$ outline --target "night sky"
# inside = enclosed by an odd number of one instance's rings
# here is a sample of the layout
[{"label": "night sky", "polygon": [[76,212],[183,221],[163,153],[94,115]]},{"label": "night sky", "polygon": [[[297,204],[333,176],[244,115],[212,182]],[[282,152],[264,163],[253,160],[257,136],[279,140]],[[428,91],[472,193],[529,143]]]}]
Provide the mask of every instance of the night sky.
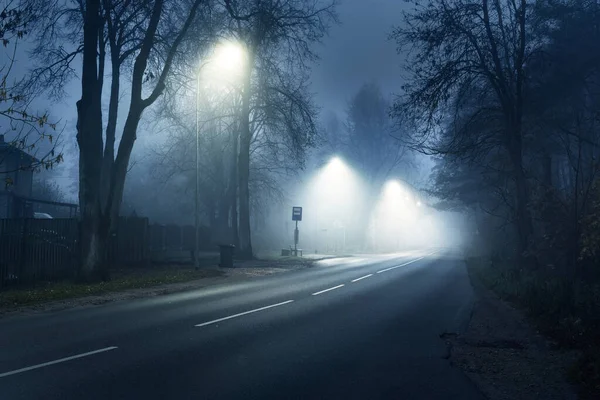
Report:
[{"label": "night sky", "polygon": [[408,6],[403,0],[341,0],[338,10],[341,24],[333,27],[329,35],[317,49],[322,59],[313,71],[313,87],[318,96],[316,101],[326,110],[341,112],[345,109],[347,102],[364,82],[377,82],[385,94],[397,93],[400,89],[401,81],[401,57],[397,55],[394,43],[388,40],[388,36],[393,26],[401,22],[401,11]]}]

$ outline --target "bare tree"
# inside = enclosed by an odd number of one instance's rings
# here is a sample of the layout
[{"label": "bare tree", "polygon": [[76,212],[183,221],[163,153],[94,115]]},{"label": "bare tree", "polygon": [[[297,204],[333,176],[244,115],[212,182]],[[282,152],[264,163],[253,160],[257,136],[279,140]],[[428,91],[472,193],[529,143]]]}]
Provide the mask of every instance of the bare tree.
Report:
[{"label": "bare tree", "polygon": [[[240,101],[237,87],[215,90],[209,86],[207,95],[200,96],[203,100],[199,106],[198,120],[200,128],[199,136],[196,140],[195,107],[188,107],[193,103],[192,96],[179,94],[180,101],[169,100],[159,112],[165,123],[164,129],[169,132],[168,145],[155,150],[156,175],[165,183],[175,176],[186,176],[190,192],[196,171],[195,158],[195,140],[200,141],[199,171],[201,175],[200,195],[206,216],[217,239],[237,244],[237,167]],[[304,148],[309,145],[316,128],[311,115],[315,112],[305,86],[293,80],[294,88],[289,81],[277,80],[267,76],[262,69],[257,71],[252,106],[249,183],[249,189],[253,194],[250,205],[253,216],[253,227],[273,201],[282,198],[281,180],[295,173],[302,167]],[[293,102],[281,93],[293,94]],[[186,74],[193,76],[194,70]]]},{"label": "bare tree", "polygon": [[[258,0],[247,1],[223,0],[223,4],[231,19],[229,30],[244,43],[247,51],[247,67],[243,82],[240,124],[240,134],[238,167],[239,191],[239,232],[240,246],[239,257],[246,258],[253,258],[251,238],[250,209],[250,152],[253,133],[252,122],[255,111],[252,105],[253,98],[260,92],[262,98],[273,96],[285,98],[288,103],[294,104],[293,114],[289,114],[287,119],[291,126],[297,124],[291,119],[298,118],[312,126],[313,111],[298,98],[296,89],[305,86],[309,62],[317,58],[310,45],[320,40],[326,34],[329,24],[336,19],[335,12],[335,1],[273,0],[264,1]],[[256,85],[257,81],[267,82],[270,78],[275,81],[291,83],[294,76],[301,79],[297,85],[280,86],[276,84]],[[297,144],[302,144],[304,139],[300,137],[293,140]],[[304,137],[308,132],[301,132]],[[286,111],[280,108],[281,114]],[[292,133],[300,133],[294,129]]]},{"label": "bare tree", "polygon": [[[159,110],[159,114],[163,120],[162,127],[167,133],[166,145],[160,144],[153,152],[152,159],[153,167],[157,180],[167,185],[174,177],[186,177],[185,189],[189,199],[195,185],[196,173],[200,174],[199,200],[203,207],[203,213],[212,229],[216,239],[224,241],[229,240],[236,241],[226,231],[235,230],[236,219],[230,216],[235,203],[231,202],[231,188],[237,186],[237,181],[230,175],[236,166],[232,161],[233,155],[238,156],[235,148],[237,132],[236,106],[231,104],[231,96],[216,96],[217,92],[208,93],[199,95],[203,101],[198,106],[198,115],[192,110],[184,105],[173,102],[165,102]],[[196,141],[198,141],[200,149],[196,163]],[[196,132],[196,122],[198,122],[200,131]]]},{"label": "bare tree", "polygon": [[393,130],[392,121],[388,114],[390,103],[383,95],[380,88],[376,84],[370,83],[362,86],[350,100],[346,113],[346,118],[344,142],[339,151],[354,165],[360,168],[367,181],[378,187],[387,179],[391,177],[405,177],[413,167],[413,155],[408,147],[393,136]]},{"label": "bare tree", "polygon": [[540,43],[532,33],[531,23],[534,18],[527,18],[532,6],[525,0],[507,2],[496,0],[436,0],[417,6],[415,11],[404,15],[404,26],[396,28],[391,36],[398,43],[399,49],[412,51],[406,67],[413,75],[404,89],[406,96],[397,100],[392,113],[396,117],[407,117],[413,121],[416,134],[411,136],[412,146],[422,149],[437,150],[435,145],[436,135],[443,118],[454,115],[463,100],[474,93],[493,93],[493,110],[482,106],[471,115],[479,119],[485,116],[501,122],[498,134],[499,142],[508,154],[515,190],[515,221],[519,239],[518,253],[524,262],[533,229],[531,214],[529,207],[529,189],[523,161],[524,140],[523,119],[525,104],[527,74],[526,63],[539,47]]},{"label": "bare tree", "polygon": [[[57,122],[51,120],[48,113],[38,113],[30,111],[34,94],[24,88],[22,84],[27,77],[13,78],[16,55],[19,43],[29,32],[28,27],[34,19],[34,14],[30,8],[17,5],[10,1],[1,1],[0,6],[0,41],[6,52],[7,62],[0,67],[0,119],[2,123],[0,130],[3,139],[0,146],[8,144],[9,148],[25,151],[34,156],[36,160],[23,166],[6,165],[0,157],[0,173],[8,174],[22,167],[35,169],[42,168],[48,169],[61,162],[63,155],[56,148],[58,139]],[[6,184],[11,185],[10,178],[6,178]]]},{"label": "bare tree", "polygon": [[[37,68],[38,76],[55,83],[68,78],[73,71],[71,64],[77,54],[82,54],[82,97],[77,103],[78,120],[77,127],[77,139],[79,147],[79,197],[82,225],[82,253],[81,278],[87,280],[102,278],[109,279],[108,269],[104,261],[106,244],[110,230],[118,215],[131,154],[143,112],[162,95],[173,64],[177,60],[180,45],[188,39],[188,31],[196,19],[197,12],[204,0],[179,1],[157,0],[100,0],[46,1],[30,0],[39,12],[37,25],[40,41],[58,37],[67,38],[75,46],[73,51],[40,51],[41,55],[51,56],[55,53],[54,61]],[[115,149],[120,90],[123,81],[122,74],[129,72],[129,104],[116,154]],[[104,132],[102,101],[104,80],[108,73],[110,68],[111,80],[106,129]]]}]

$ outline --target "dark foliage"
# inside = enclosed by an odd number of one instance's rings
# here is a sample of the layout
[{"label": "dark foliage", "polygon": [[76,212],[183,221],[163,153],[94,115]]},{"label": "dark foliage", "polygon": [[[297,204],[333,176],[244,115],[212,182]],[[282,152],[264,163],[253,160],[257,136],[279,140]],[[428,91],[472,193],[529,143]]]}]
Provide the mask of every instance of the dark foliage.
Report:
[{"label": "dark foliage", "polygon": [[[393,114],[398,122],[412,128],[412,134],[404,138],[412,147],[438,157],[431,190],[440,200],[438,207],[465,211],[476,223],[475,249],[493,259],[482,267],[488,284],[507,299],[525,307],[543,330],[563,345],[574,346],[598,355],[600,302],[598,297],[600,281],[600,152],[600,58],[597,45],[600,39],[600,7],[595,1],[575,0],[529,2],[525,1],[505,2],[497,0],[434,0],[405,15],[405,25],[392,35],[402,49],[412,49],[408,70],[412,73],[403,95],[394,105]],[[576,374],[596,396],[600,390],[599,358],[591,356],[583,360]]]}]

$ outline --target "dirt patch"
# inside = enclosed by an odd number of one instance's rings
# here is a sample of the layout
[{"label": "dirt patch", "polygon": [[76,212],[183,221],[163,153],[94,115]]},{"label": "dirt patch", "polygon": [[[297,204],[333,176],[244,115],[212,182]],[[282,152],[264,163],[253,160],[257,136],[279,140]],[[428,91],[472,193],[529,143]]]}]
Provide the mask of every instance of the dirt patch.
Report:
[{"label": "dirt patch", "polygon": [[555,350],[547,340],[534,330],[520,312],[498,298],[478,281],[470,271],[470,276],[477,298],[468,327],[464,333],[443,333],[440,338],[445,339],[449,349],[448,355],[452,364],[461,368],[475,383],[489,400],[541,399],[547,400],[576,399],[575,391],[566,381],[567,369],[578,359],[579,353]]}]

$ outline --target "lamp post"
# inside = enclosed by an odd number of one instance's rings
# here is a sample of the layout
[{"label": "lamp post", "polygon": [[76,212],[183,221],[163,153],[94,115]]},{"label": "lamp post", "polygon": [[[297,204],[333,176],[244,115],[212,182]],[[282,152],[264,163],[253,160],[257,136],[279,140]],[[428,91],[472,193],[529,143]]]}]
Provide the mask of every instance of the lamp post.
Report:
[{"label": "lamp post", "polygon": [[202,73],[205,66],[212,63],[217,64],[211,81],[217,81],[222,80],[224,74],[234,75],[239,74],[243,66],[244,51],[242,46],[234,42],[226,41],[215,48],[215,52],[207,62],[201,65],[197,72],[196,87],[196,102],[195,106],[196,128],[196,133],[195,188],[195,232],[194,255],[194,266],[197,271],[200,266],[199,256],[200,246],[199,240],[200,234],[200,202],[199,198],[200,190],[200,100]]},{"label": "lamp post", "polygon": [[195,170],[196,174],[195,185],[195,228],[194,259],[194,268],[198,271],[200,264],[199,257],[200,217],[199,207],[200,175],[199,171],[200,167],[200,137],[199,130],[200,132],[199,114],[201,71],[201,67],[197,74],[197,79],[195,112],[196,122],[196,158],[195,162],[196,166]]}]

